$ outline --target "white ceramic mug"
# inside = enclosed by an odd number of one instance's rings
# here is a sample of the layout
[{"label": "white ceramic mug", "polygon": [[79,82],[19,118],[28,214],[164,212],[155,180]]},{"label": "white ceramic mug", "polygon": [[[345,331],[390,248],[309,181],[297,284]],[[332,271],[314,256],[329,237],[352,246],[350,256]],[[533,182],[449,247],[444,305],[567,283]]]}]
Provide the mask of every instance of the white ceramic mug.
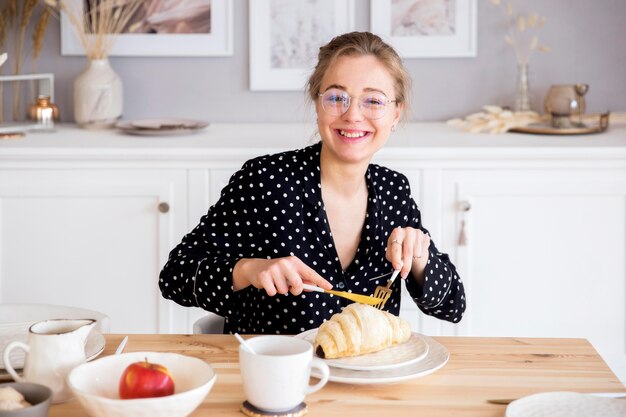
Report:
[{"label": "white ceramic mug", "polygon": [[[247,340],[247,344],[254,350],[256,354],[249,353],[242,345],[239,349],[240,366],[245,394],[249,403],[263,411],[280,412],[289,410],[299,405],[308,394],[318,391],[327,383],[329,375],[329,368],[321,359],[313,357],[313,347],[309,342],[294,337],[269,335],[255,337]],[[308,385],[312,367],[318,369],[322,375],[320,381],[314,385]]]}]

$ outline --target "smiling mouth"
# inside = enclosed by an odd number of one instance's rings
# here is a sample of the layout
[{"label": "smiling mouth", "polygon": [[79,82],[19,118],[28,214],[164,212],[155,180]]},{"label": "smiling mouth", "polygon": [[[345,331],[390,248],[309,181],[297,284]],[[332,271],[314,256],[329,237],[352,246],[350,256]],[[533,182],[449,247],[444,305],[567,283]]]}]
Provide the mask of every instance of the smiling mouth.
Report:
[{"label": "smiling mouth", "polygon": [[339,129],[338,132],[341,136],[351,139],[356,139],[361,138],[369,134],[369,132],[363,131],[348,131]]}]

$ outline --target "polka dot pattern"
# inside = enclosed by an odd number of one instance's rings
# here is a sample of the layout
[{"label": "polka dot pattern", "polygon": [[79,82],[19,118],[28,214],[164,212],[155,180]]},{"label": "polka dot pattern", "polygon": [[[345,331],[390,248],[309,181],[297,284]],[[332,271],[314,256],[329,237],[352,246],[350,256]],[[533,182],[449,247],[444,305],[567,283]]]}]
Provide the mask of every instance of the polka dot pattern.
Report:
[{"label": "polka dot pattern", "polygon": [[[200,222],[172,251],[160,275],[159,286],[164,297],[184,306],[197,306],[226,317],[225,333],[264,334],[296,334],[318,326],[349,303],[346,299],[309,291],[296,297],[290,294],[271,297],[264,292],[251,286],[236,292],[232,289],[232,269],[241,258],[274,258],[295,255],[333,284],[334,288],[357,293],[372,294],[377,285],[384,285],[391,272],[391,264],[385,259],[386,245],[389,235],[396,226],[422,227],[418,208],[411,196],[408,181],[402,174],[371,163],[366,174],[369,193],[366,217],[361,239],[355,258],[344,272],[341,267],[321,197],[319,158],[322,144],[318,143],[303,149],[259,157],[246,162],[231,178],[228,185],[223,189],[219,201],[201,218]],[[463,285],[447,255],[442,253],[431,242],[423,289],[411,278],[394,282],[393,291],[385,309],[399,315],[402,282],[406,282],[407,289],[413,300],[425,314],[453,322],[460,320],[465,309],[465,295]]]}]

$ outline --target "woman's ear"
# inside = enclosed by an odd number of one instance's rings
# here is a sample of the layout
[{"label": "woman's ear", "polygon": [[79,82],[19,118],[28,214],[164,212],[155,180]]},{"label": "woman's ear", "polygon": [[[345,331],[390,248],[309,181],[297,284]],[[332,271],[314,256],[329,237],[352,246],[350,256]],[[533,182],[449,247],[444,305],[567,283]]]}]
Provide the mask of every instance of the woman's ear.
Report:
[{"label": "woman's ear", "polygon": [[404,103],[400,103],[395,105],[395,113],[393,123],[394,127],[395,126],[398,124],[402,117],[404,110]]}]

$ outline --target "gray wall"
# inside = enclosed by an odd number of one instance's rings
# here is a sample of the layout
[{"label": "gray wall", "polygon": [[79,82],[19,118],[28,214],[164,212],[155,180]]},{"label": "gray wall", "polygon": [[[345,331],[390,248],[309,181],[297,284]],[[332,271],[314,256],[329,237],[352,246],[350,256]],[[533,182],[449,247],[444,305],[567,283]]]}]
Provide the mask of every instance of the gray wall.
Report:
[{"label": "gray wall", "polygon": [[[183,117],[204,119],[213,122],[296,122],[313,119],[311,111],[305,104],[303,92],[251,92],[248,83],[248,0],[234,0],[234,55],[230,57],[183,58],[173,57],[111,57],[111,63],[124,82],[124,119],[156,117]],[[549,54],[534,54],[529,65],[534,108],[539,109],[550,84],[584,82],[591,84],[586,103],[589,112],[626,110],[626,0],[518,0],[521,10],[548,16],[542,39],[553,49]],[[436,59],[406,59],[406,65],[414,81],[412,113],[409,119],[413,121],[440,120],[461,116],[480,110],[483,104],[512,105],[517,68],[512,49],[503,42],[504,24],[500,12],[487,0],[478,0],[478,55],[474,58]],[[56,78],[56,102],[61,107],[63,121],[72,121],[72,82],[85,65],[85,57],[60,56],[59,22],[52,20],[39,63],[39,72],[53,72]],[[356,30],[369,30],[369,1],[356,0]]]}]

